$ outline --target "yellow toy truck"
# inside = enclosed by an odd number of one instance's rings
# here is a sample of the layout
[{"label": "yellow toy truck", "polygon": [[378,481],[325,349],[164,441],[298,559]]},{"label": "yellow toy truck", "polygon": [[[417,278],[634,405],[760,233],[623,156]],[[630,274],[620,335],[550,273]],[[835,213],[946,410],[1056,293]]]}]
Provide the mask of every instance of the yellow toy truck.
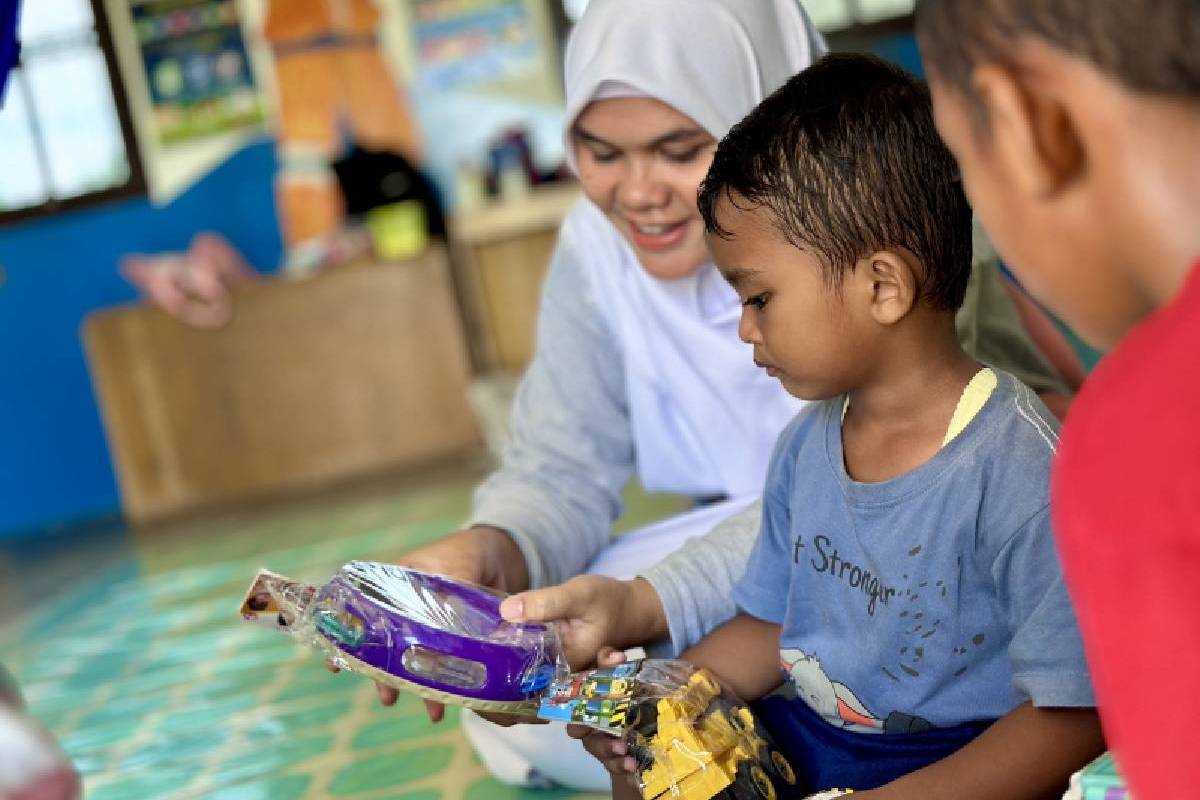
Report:
[{"label": "yellow toy truck", "polygon": [[649,700],[635,705],[630,753],[638,760],[643,800],[699,800],[775,800],[793,795],[796,781],[795,773],[783,755],[769,747],[749,709],[722,698],[719,685],[707,671],[697,670],[677,692],[653,702]]}]

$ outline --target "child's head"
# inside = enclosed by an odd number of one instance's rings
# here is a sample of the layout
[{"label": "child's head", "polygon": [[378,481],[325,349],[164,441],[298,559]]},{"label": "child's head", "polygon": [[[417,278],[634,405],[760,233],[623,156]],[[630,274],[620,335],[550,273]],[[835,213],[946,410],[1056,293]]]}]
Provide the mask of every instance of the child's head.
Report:
[{"label": "child's head", "polygon": [[918,37],[929,74],[939,129],[960,163],[967,192],[1000,252],[1027,285],[1095,345],[1109,346],[1163,298],[1148,273],[1190,265],[1200,253],[1194,203],[1189,209],[1179,202],[1180,193],[1197,196],[1195,143],[1200,132],[1200,4],[1193,0],[923,0],[918,11]]},{"label": "child's head", "polygon": [[744,302],[740,336],[755,346],[755,358],[793,394],[806,399],[819,399],[857,388],[894,350],[898,335],[953,337],[953,315],[963,301],[971,262],[971,216],[952,157],[937,135],[926,88],[902,70],[868,56],[835,55],[826,57],[792,79],[762,103],[722,140],[700,193],[699,204],[715,260]]}]

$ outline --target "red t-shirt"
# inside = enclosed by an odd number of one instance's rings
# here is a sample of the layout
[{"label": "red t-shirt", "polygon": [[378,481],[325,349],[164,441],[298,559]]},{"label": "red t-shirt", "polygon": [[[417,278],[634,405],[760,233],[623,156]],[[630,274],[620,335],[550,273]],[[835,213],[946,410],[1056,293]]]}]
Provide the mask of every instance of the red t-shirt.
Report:
[{"label": "red t-shirt", "polygon": [[1070,409],[1052,478],[1053,518],[1067,582],[1076,609],[1107,738],[1136,798],[1148,800],[1200,797],[1200,485],[1200,264],[1196,265],[1178,297],[1138,326],[1097,368]]}]

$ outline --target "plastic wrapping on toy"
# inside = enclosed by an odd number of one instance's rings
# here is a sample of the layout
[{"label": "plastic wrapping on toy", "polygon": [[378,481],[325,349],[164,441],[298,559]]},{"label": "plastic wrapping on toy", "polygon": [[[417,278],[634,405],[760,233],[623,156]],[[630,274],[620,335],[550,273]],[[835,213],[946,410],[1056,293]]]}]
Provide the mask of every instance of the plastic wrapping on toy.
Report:
[{"label": "plastic wrapping on toy", "polygon": [[554,683],[543,695],[539,717],[584,725],[624,737],[630,754],[638,761],[637,775],[644,799],[669,798],[688,800],[727,798],[772,800],[796,795],[796,774],[747,706],[722,687],[710,673],[686,662],[669,660],[644,660],[572,675]]},{"label": "plastic wrapping on toy", "polygon": [[350,562],[319,588],[306,585],[265,570],[260,572],[242,604],[243,617],[286,631],[297,639],[325,651],[334,664],[402,690],[414,692],[426,698],[482,710],[535,716],[540,693],[557,677],[568,674],[556,630],[543,625],[506,623],[498,611],[504,595],[480,586],[395,565],[372,562]]}]

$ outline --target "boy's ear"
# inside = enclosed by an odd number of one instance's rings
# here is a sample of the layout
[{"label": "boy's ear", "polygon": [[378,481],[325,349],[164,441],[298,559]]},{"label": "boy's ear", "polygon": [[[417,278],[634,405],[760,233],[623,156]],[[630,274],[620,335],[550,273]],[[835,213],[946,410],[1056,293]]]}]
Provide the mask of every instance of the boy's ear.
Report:
[{"label": "boy's ear", "polygon": [[891,250],[882,250],[865,259],[855,271],[867,285],[870,298],[870,314],[877,323],[883,325],[893,325],[905,317],[916,303],[919,291],[917,273],[914,265],[901,254]]},{"label": "boy's ear", "polygon": [[1038,200],[1045,200],[1055,196],[1079,177],[1084,166],[1084,150],[1077,129],[1066,107],[1045,83],[998,64],[989,63],[977,66],[972,76],[972,84],[977,96],[985,107],[994,151],[1014,186],[1026,196]]}]

